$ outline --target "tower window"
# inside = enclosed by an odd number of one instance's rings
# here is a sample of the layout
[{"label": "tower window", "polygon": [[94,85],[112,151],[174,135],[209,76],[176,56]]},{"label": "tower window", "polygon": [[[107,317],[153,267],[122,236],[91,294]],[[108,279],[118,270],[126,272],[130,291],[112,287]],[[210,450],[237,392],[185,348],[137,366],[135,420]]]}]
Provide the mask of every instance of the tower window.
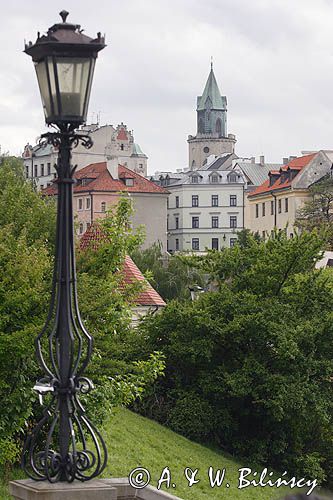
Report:
[{"label": "tower window", "polygon": [[124,144],[121,144],[120,148],[123,152],[124,148]]},{"label": "tower window", "polygon": [[222,123],[220,118],[218,118],[216,122],[216,132],[220,137],[222,134]]}]

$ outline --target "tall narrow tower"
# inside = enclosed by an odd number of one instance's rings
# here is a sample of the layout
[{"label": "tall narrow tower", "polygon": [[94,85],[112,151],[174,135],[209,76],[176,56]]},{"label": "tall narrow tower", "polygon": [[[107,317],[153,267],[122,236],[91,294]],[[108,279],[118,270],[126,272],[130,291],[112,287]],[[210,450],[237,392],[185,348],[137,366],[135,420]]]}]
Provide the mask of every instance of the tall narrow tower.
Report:
[{"label": "tall narrow tower", "polygon": [[211,69],[202,95],[197,97],[197,132],[196,136],[188,136],[189,150],[189,167],[192,169],[200,168],[204,163],[207,157],[212,154],[216,155],[220,155],[224,153],[233,153],[236,141],[234,134],[227,134],[227,101],[226,96],[221,96],[216,80],[213,69],[213,63],[211,63]]}]

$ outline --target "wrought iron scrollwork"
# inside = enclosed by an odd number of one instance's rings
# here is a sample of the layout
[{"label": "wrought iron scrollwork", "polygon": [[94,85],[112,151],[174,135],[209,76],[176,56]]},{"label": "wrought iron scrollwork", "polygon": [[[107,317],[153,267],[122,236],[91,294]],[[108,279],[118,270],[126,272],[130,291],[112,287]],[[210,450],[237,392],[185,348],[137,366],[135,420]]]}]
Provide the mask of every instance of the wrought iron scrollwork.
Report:
[{"label": "wrought iron scrollwork", "polygon": [[91,137],[75,132],[71,126],[61,127],[60,132],[44,134],[41,140],[58,148],[57,178],[56,182],[58,187],[56,247],[51,299],[48,316],[44,327],[35,342],[37,359],[45,375],[36,384],[35,389],[42,398],[45,394],[48,400],[41,419],[28,435],[24,446],[22,463],[26,473],[35,480],[47,480],[51,482],[80,480],[85,481],[98,476],[107,464],[107,450],[101,434],[87,416],[80,400],[80,395],[88,394],[93,388],[92,382],[83,375],[91,357],[93,340],[83,324],[79,310],[77,297],[72,194],[74,169],[70,166],[71,149],[81,142],[86,149],[92,146]]}]

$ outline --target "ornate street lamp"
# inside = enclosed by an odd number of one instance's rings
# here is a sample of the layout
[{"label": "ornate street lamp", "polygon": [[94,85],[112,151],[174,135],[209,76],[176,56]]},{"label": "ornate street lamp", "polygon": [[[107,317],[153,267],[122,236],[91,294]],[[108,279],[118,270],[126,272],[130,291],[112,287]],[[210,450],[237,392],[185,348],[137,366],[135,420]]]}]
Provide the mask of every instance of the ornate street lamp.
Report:
[{"label": "ornate street lamp", "polygon": [[43,394],[48,393],[49,401],[43,412],[43,416],[27,437],[23,453],[23,467],[30,477],[37,480],[59,481],[88,480],[98,476],[107,464],[107,450],[101,435],[88,418],[78,396],[87,393],[93,388],[91,381],[83,375],[92,354],[92,338],[86,330],[81,319],[77,300],[74,243],[72,192],[74,168],[70,164],[72,148],[80,142],[87,148],[92,146],[91,138],[76,130],[86,119],[95,62],[99,51],[105,47],[104,40],[100,33],[93,39],[83,34],[80,26],[65,22],[69,13],[63,10],[60,14],[63,22],[53,25],[44,36],[39,35],[35,44],[26,44],[25,52],[32,57],[36,70],[45,116],[46,124],[56,126],[56,132],[43,134],[41,142],[58,148],[57,177],[56,181],[58,188],[56,246],[51,302],[45,326],[36,339],[36,355],[45,375],[34,387],[42,400]]}]

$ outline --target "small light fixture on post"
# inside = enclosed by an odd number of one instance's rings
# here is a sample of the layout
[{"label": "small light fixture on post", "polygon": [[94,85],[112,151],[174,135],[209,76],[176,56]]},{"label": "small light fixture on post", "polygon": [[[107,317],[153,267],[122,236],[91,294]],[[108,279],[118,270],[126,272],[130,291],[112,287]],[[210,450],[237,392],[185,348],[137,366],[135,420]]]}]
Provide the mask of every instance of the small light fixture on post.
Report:
[{"label": "small light fixture on post", "polygon": [[71,149],[80,142],[87,148],[92,146],[91,138],[75,130],[86,120],[95,62],[99,51],[105,47],[104,39],[99,32],[95,40],[83,34],[80,26],[65,22],[69,13],[63,10],[60,14],[63,22],[53,25],[43,37],[39,33],[35,44],[30,43],[25,46],[25,53],[31,56],[35,65],[44,111],[46,124],[55,126],[57,130],[53,133],[42,134],[41,144],[51,144],[58,149],[57,176],[56,182],[58,187],[56,247],[51,302],[45,326],[36,339],[36,355],[45,375],[36,384],[34,388],[42,399],[45,394],[48,399],[42,418],[27,437],[23,452],[23,467],[29,476],[37,481],[47,480],[51,482],[80,480],[84,481],[97,477],[105,468],[107,461],[107,449],[100,433],[88,418],[78,396],[87,393],[93,388],[92,382],[83,375],[92,355],[92,338],[86,330],[81,319],[77,301],[72,194],[75,168],[71,167]]}]

